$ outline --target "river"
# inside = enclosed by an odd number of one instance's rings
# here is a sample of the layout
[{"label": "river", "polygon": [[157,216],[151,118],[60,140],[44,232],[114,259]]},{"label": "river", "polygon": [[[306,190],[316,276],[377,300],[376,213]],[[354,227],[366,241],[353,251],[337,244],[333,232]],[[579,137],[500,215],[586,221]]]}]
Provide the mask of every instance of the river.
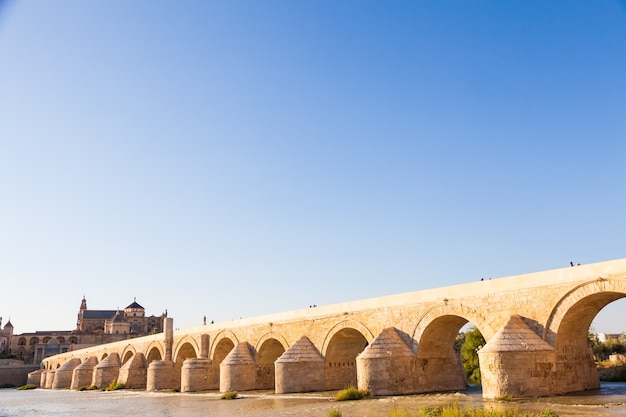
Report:
[{"label": "river", "polygon": [[95,417],[124,416],[179,417],[203,416],[208,417],[327,417],[330,411],[335,408],[342,412],[343,417],[386,417],[393,408],[405,409],[414,413],[421,407],[454,404],[472,408],[481,407],[499,410],[516,410],[522,412],[539,412],[550,409],[561,417],[606,416],[626,415],[626,383],[603,383],[600,390],[571,395],[512,401],[482,401],[480,389],[473,389],[460,393],[431,394],[376,398],[357,401],[336,402],[331,399],[335,392],[302,394],[276,395],[269,391],[242,392],[241,398],[234,400],[222,400],[217,392],[192,394],[188,393],[129,391],[123,390],[107,392],[93,391],[47,390],[41,389],[21,391],[10,389],[0,389],[0,417],[65,416]]}]

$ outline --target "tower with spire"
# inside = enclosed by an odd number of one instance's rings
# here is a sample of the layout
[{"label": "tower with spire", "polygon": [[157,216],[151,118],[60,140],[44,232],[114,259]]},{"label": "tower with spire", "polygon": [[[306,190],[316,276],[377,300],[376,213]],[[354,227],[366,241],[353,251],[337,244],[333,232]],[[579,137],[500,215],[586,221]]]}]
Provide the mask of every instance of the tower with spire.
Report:
[{"label": "tower with spire", "polygon": [[87,304],[86,299],[84,294],[83,296],[79,310],[79,311],[77,319],[77,330],[80,326],[80,324],[83,317],[83,313],[86,309],[87,311]]},{"label": "tower with spire", "polygon": [[9,354],[11,343],[13,336],[13,332],[14,328],[9,317],[8,321],[2,329],[2,317],[0,317],[0,354]]}]

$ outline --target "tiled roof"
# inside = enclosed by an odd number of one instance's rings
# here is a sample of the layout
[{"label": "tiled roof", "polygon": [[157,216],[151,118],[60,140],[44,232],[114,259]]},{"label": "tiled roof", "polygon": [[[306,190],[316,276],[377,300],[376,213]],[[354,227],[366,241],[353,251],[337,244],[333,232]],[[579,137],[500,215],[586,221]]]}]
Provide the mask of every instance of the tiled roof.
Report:
[{"label": "tiled roof", "polygon": [[82,318],[85,319],[110,319],[114,317],[116,313],[116,310],[84,310],[83,313]]},{"label": "tiled roof", "polygon": [[145,309],[135,301],[134,302],[125,308],[129,309],[127,308],[136,309]]}]

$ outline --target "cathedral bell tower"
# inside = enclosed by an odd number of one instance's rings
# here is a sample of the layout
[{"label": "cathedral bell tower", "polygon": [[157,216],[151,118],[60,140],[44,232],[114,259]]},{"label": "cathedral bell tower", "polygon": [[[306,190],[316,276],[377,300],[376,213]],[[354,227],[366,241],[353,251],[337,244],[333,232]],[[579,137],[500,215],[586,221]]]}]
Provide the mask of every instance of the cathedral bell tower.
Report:
[{"label": "cathedral bell tower", "polygon": [[84,294],[83,299],[82,299],[78,315],[77,316],[77,330],[80,330],[80,325],[83,318],[83,313],[86,309],[87,311],[87,304],[85,296]]}]

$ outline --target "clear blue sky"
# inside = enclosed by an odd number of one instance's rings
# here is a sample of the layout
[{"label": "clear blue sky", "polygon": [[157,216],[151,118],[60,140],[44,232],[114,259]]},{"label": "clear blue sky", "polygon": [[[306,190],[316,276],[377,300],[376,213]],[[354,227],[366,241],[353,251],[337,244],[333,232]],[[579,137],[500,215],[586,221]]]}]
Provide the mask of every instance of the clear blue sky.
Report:
[{"label": "clear blue sky", "polygon": [[[136,299],[152,315],[167,309],[177,328],[200,325],[202,319],[221,321],[450,285],[563,267],[572,262],[590,263],[626,257],[626,3],[617,1],[211,1],[0,1],[0,316],[10,316],[17,332],[72,329],[83,294],[91,309],[121,309]],[[626,300],[609,305],[593,324],[598,332],[626,331]]]}]

